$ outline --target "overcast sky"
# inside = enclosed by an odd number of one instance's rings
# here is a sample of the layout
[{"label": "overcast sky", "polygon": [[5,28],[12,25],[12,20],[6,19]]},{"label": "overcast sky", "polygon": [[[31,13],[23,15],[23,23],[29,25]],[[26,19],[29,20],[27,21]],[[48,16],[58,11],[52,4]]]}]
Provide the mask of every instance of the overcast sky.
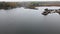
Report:
[{"label": "overcast sky", "polygon": [[11,2],[9,1],[13,2],[13,1],[17,2],[28,1],[60,1],[60,0],[0,0],[1,1],[7,1]]}]

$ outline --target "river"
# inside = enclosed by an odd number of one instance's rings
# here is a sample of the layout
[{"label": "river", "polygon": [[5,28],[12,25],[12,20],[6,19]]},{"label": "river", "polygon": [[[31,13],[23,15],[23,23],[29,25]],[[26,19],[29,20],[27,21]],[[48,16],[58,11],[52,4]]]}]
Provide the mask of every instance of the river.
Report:
[{"label": "river", "polygon": [[49,33],[53,34],[54,33],[60,33],[60,15],[57,13],[53,13],[46,16],[45,16],[41,14],[44,10],[45,8],[54,9],[59,9],[60,7],[38,7],[37,6],[38,10],[30,9],[24,9],[22,6],[21,8],[17,8],[8,10],[2,10],[4,9],[0,10],[0,34],[43,34],[47,33],[45,34]]}]

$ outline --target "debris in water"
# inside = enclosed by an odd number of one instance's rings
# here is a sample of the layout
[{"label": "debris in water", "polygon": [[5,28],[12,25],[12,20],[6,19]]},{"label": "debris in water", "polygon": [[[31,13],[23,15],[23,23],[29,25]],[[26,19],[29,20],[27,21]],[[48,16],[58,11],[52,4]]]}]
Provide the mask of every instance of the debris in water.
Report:
[{"label": "debris in water", "polygon": [[45,16],[51,13],[58,13],[60,16],[60,9],[49,9],[47,8],[43,10],[45,11],[41,14]]}]

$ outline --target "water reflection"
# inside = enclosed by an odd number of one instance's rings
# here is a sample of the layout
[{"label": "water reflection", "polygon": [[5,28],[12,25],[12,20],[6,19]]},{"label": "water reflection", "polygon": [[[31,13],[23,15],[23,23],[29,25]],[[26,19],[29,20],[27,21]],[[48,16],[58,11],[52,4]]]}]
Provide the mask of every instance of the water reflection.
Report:
[{"label": "water reflection", "polygon": [[43,34],[48,33],[60,33],[60,26],[59,28],[60,24],[60,15],[56,14],[58,13],[53,13],[46,16],[45,16],[41,14],[44,10],[46,8],[52,9],[50,8],[55,9],[59,9],[60,7],[38,7],[39,10],[28,9],[24,9],[23,7],[21,8],[17,8],[9,10],[0,10],[0,28],[1,26],[0,31],[1,34],[6,34],[4,33],[8,34],[6,33],[11,34],[26,34],[24,33],[29,34],[38,34],[45,33]]}]

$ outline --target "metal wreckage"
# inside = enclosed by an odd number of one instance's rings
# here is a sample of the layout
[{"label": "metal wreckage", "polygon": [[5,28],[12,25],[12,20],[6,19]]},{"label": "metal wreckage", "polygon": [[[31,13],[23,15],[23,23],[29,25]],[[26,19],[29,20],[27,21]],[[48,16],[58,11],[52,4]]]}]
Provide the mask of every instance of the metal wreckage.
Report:
[{"label": "metal wreckage", "polygon": [[45,10],[44,8],[44,12],[42,14],[46,16],[47,15],[53,13],[58,13],[60,16],[60,9],[50,9],[46,8]]}]

